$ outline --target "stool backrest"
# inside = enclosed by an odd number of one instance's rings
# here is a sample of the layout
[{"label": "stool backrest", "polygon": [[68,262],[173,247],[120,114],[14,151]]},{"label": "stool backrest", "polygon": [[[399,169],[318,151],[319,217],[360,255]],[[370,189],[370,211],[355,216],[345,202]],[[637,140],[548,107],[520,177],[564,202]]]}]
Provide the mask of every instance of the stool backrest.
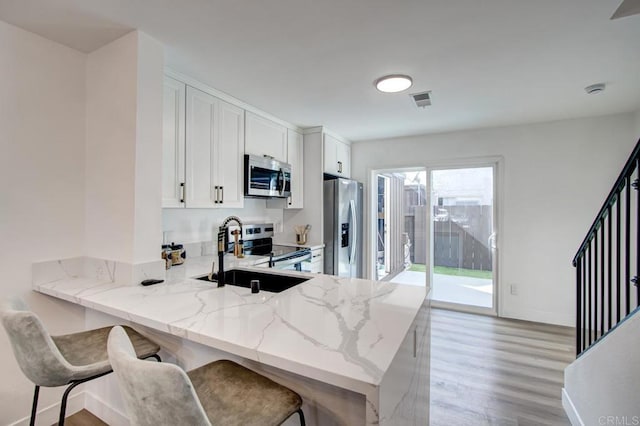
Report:
[{"label": "stool backrest", "polygon": [[23,373],[36,385],[53,387],[68,384],[73,376],[73,368],[61,354],[51,337],[46,331],[41,321],[34,313],[30,311],[21,299],[16,298],[4,300],[0,304],[0,314],[3,325],[8,335],[16,359]]},{"label": "stool backrest", "polygon": [[137,359],[131,341],[122,327],[116,325],[110,332],[108,342],[108,352],[111,365],[117,377],[132,426],[155,426],[161,424],[207,426],[211,425],[189,378],[181,368],[173,364],[152,362]]}]

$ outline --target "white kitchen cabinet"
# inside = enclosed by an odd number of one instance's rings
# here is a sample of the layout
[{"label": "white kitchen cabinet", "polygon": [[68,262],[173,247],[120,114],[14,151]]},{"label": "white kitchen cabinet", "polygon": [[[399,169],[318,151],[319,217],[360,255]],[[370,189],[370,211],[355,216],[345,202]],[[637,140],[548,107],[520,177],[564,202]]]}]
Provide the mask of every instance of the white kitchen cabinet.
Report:
[{"label": "white kitchen cabinet", "polygon": [[265,118],[251,112],[247,111],[246,116],[245,153],[261,156],[269,156],[283,162],[287,162],[287,128],[284,126]]},{"label": "white kitchen cabinet", "polygon": [[219,99],[218,144],[216,170],[217,171],[215,180],[221,189],[221,197],[219,201],[219,207],[230,208],[240,208],[244,207],[243,169],[244,165],[245,113],[243,109]]},{"label": "white kitchen cabinet", "polygon": [[163,166],[162,189],[162,207],[185,207],[183,192],[185,181],[185,119],[186,85],[170,77],[165,77],[163,89]]},{"label": "white kitchen cabinet", "polygon": [[207,93],[191,87],[186,88],[186,174],[185,199],[187,208],[243,208],[242,169],[243,171],[244,110],[221,100]]},{"label": "white kitchen cabinet", "polygon": [[325,133],[323,136],[324,138],[324,173],[330,174],[336,176],[348,178],[350,177],[350,166],[351,146],[330,135]]},{"label": "white kitchen cabinet", "polygon": [[304,181],[304,154],[303,135],[293,130],[288,129],[287,134],[287,162],[292,166],[292,175],[291,194],[286,203],[286,208],[291,209],[300,209],[304,207],[304,193],[303,189]]}]

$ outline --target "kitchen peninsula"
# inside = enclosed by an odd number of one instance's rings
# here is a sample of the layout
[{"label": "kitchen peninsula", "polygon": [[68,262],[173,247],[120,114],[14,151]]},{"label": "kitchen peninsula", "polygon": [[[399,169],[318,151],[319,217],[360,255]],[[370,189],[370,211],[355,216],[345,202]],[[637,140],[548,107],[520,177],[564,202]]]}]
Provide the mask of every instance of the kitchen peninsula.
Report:
[{"label": "kitchen peninsula", "polygon": [[[34,264],[34,290],[152,329],[223,351],[221,355],[238,359],[249,367],[267,374],[302,394],[309,424],[421,424],[428,424],[429,393],[429,302],[427,288],[358,279],[346,279],[325,275],[308,275],[309,280],[281,293],[251,293],[250,289],[228,285],[220,288],[211,283],[192,279],[210,271],[212,257],[190,258],[186,264],[168,271],[165,283],[146,287],[116,280],[115,263],[81,258]],[[237,266],[250,267],[250,258]]]}]

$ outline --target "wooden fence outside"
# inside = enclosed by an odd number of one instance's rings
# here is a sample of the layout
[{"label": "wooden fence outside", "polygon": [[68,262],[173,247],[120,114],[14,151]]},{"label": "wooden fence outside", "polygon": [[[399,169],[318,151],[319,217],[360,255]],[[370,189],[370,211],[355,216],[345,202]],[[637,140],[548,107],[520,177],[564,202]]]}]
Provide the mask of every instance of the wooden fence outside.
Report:
[{"label": "wooden fence outside", "polygon": [[[434,265],[475,270],[492,271],[492,255],[488,241],[492,231],[492,206],[442,206],[434,208],[433,218],[440,212],[440,220],[434,220]],[[427,264],[426,248],[429,229],[426,220],[426,206],[414,206],[405,213],[405,229],[412,244],[410,254],[412,263]],[[443,217],[442,210],[447,210],[447,217]]]}]

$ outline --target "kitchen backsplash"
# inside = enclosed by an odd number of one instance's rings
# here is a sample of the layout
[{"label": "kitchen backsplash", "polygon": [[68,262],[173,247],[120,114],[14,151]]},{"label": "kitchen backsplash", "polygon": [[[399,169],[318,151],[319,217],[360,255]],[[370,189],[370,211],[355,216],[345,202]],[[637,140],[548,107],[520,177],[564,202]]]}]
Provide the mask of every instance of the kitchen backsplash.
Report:
[{"label": "kitchen backsplash", "polygon": [[243,209],[197,209],[163,208],[163,231],[168,232],[167,237],[169,243],[173,242],[190,245],[185,247],[187,254],[198,252],[198,246],[191,244],[205,242],[200,253],[205,254],[211,254],[204,251],[207,249],[206,242],[214,241],[217,237],[218,228],[226,217],[233,215],[237,216],[245,223],[267,222],[274,223],[276,235],[283,231],[283,209],[270,209],[266,207],[266,201],[262,199],[255,199],[245,198]]}]

